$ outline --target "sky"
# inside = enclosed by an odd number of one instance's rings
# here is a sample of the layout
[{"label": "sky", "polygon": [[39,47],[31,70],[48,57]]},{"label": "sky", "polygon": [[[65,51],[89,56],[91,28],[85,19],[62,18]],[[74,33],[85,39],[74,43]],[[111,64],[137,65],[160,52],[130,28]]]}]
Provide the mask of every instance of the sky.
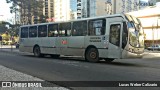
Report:
[{"label": "sky", "polygon": [[0,21],[3,21],[1,20],[6,21],[12,22],[11,21],[11,20],[13,16],[10,12],[10,8],[8,8],[12,5],[7,3],[6,4],[6,0],[0,0]]}]

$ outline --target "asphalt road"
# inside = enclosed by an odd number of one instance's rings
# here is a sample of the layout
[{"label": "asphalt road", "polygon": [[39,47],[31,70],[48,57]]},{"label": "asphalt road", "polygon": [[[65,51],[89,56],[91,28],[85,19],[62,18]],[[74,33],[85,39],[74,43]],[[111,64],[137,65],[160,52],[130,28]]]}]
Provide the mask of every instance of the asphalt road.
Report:
[{"label": "asphalt road", "polygon": [[[0,65],[6,66],[7,67],[24,73],[49,81],[160,81],[160,60],[158,57],[154,58],[144,59],[122,59],[116,60],[111,63],[107,63],[103,61],[98,63],[90,63],[80,59],[74,58],[65,58],[63,57],[58,59],[54,59],[49,57],[41,58],[37,58],[31,55],[14,53],[2,52],[0,50]],[[136,88],[131,88],[134,90],[136,90]],[[111,88],[115,90],[117,89],[115,88]],[[73,88],[76,89],[81,89],[79,88]],[[127,90],[129,89],[125,88],[123,88]],[[160,88],[156,89],[159,90]],[[97,90],[97,88],[94,89]]]}]

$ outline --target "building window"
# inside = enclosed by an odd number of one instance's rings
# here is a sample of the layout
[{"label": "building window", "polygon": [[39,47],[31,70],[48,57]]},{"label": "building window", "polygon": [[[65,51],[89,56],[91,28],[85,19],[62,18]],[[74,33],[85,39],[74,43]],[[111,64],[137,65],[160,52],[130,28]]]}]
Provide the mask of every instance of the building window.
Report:
[{"label": "building window", "polygon": [[21,38],[28,38],[28,27],[22,27],[21,30]]},{"label": "building window", "polygon": [[75,36],[85,36],[87,33],[87,21],[75,21],[77,22],[73,22],[72,29],[72,35]]},{"label": "building window", "polygon": [[63,36],[61,37],[66,36],[70,36],[71,34],[71,23],[60,23],[59,26],[59,36]]},{"label": "building window", "polygon": [[58,25],[56,24],[49,24],[48,27],[48,37],[57,37],[58,35]]},{"label": "building window", "polygon": [[40,25],[42,26],[38,26],[38,37],[46,37],[47,35],[47,25]]},{"label": "building window", "polygon": [[92,35],[90,36],[95,35],[104,35],[106,30],[106,20],[104,19],[97,19],[95,20],[90,20],[88,25],[89,35]]},{"label": "building window", "polygon": [[29,37],[37,37],[37,26],[33,26],[29,28]]}]

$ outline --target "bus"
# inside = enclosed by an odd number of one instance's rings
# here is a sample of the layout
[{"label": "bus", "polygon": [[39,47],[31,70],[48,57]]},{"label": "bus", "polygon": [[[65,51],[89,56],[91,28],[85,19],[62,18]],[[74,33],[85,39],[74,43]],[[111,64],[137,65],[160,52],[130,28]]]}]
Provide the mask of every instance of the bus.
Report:
[{"label": "bus", "polygon": [[44,23],[32,25],[28,25],[20,26],[20,30],[19,34],[20,38],[19,43],[19,50],[22,52],[29,52],[34,54],[34,56],[38,57],[42,57],[45,55],[50,55],[55,58],[59,57],[60,55],[67,56],[77,56],[82,57],[86,60],[90,62],[97,62],[100,60],[106,60],[104,61],[110,62],[114,60],[115,59],[135,58],[139,58],[143,57],[144,49],[144,31],[143,31],[141,23],[139,19],[127,14],[114,14],[116,15],[111,15],[96,17],[80,19],[77,20],[65,21],[58,22]]}]

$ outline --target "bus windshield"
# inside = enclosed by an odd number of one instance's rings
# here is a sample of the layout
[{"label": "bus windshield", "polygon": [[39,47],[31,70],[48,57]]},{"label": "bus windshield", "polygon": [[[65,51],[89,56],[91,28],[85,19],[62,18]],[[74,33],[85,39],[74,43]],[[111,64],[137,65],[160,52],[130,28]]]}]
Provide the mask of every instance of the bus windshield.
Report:
[{"label": "bus windshield", "polygon": [[140,48],[144,47],[144,32],[142,28],[142,26],[139,20],[139,19],[136,18],[132,16],[128,15],[126,15],[126,17],[128,20],[127,24],[129,32],[129,42],[131,46],[135,47]]}]

